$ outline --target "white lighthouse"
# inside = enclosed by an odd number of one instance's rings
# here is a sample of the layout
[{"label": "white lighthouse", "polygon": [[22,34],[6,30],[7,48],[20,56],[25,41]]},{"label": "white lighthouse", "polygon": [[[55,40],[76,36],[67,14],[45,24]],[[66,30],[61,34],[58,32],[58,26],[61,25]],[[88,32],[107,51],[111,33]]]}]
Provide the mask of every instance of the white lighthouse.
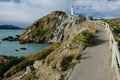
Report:
[{"label": "white lighthouse", "polygon": [[74,6],[72,6],[71,9],[71,15],[74,15]]}]

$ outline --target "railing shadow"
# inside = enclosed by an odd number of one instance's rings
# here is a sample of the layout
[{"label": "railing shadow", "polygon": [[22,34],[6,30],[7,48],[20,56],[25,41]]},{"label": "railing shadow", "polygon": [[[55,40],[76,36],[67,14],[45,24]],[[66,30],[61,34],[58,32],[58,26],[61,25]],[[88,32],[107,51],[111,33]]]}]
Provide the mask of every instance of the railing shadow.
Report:
[{"label": "railing shadow", "polygon": [[89,54],[91,53],[86,53],[82,52],[82,54],[80,56],[80,60],[89,59],[90,58]]},{"label": "railing shadow", "polygon": [[85,59],[89,59],[91,57],[87,56],[89,57],[83,57],[79,58],[82,60]]},{"label": "railing shadow", "polygon": [[96,33],[100,33],[101,31],[102,30],[97,30]]},{"label": "railing shadow", "polygon": [[107,40],[103,40],[98,38],[97,37],[100,37],[98,36],[96,37],[95,36],[94,42],[92,46],[97,46],[105,43],[106,41]]},{"label": "railing shadow", "polygon": [[[96,35],[94,38],[94,41],[92,46],[97,46],[105,43],[107,40],[105,40],[99,37],[102,37],[100,35]],[[101,30],[97,30],[96,33],[98,34],[103,32]]]}]

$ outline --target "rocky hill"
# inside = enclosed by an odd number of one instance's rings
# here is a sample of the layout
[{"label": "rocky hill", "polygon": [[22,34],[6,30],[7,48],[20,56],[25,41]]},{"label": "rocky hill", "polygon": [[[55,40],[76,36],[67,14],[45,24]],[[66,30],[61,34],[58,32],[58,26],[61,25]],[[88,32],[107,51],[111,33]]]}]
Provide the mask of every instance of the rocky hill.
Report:
[{"label": "rocky hill", "polygon": [[29,27],[26,30],[20,37],[19,40],[25,42],[34,42],[38,43],[43,42],[52,43],[49,47],[43,50],[30,55],[29,56],[21,57],[14,58],[7,62],[7,64],[6,64],[1,67],[0,68],[0,77],[5,79],[12,80],[67,80],[67,79],[75,65],[79,62],[80,62],[81,53],[85,48],[94,44],[94,37],[96,30],[96,29],[93,23],[91,22],[86,21],[85,17],[83,16],[73,16],[60,11],[55,11],[51,13],[36,21]]},{"label": "rocky hill", "polygon": [[37,42],[35,43],[47,42],[51,43],[52,42],[59,42],[63,40],[64,39],[64,35],[67,30],[67,28],[68,28],[73,25],[76,24],[80,23],[81,21],[86,20],[84,19],[86,18],[81,16],[75,19],[75,17],[73,16],[60,11],[55,11],[34,22],[31,26],[27,28],[25,32],[23,33],[19,39],[20,41],[27,42]]},{"label": "rocky hill", "polygon": [[14,30],[19,29],[24,29],[17,26],[9,25],[0,25],[0,29],[7,29],[12,30],[16,29]]}]

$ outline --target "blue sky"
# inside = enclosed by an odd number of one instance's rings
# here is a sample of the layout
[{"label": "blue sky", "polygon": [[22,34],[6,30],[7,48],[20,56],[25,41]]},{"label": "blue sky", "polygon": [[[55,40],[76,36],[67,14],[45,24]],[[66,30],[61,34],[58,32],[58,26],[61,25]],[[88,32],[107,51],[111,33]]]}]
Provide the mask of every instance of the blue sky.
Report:
[{"label": "blue sky", "polygon": [[75,13],[78,14],[83,14],[95,17],[96,18],[116,18],[120,17],[120,0],[0,0],[0,25],[5,24],[9,24],[16,25],[22,27],[27,27],[33,23],[34,21],[38,19],[55,10],[70,12],[70,8],[73,4],[75,7]]}]

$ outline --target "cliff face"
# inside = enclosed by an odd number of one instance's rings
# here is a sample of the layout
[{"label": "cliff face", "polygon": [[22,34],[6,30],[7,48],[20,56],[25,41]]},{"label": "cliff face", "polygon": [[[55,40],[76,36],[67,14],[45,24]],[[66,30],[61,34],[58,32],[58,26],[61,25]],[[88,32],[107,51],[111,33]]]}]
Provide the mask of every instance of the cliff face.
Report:
[{"label": "cliff face", "polygon": [[25,32],[20,36],[19,40],[23,42],[34,42],[38,43],[45,42],[59,42],[63,40],[64,39],[64,35],[68,28],[72,25],[77,24],[86,19],[84,18],[86,17],[80,17],[76,18],[71,15],[65,13],[60,11],[55,11],[34,22],[31,26],[27,28]]},{"label": "cliff face", "polygon": [[45,16],[42,18],[34,22],[31,26],[27,28],[25,32],[23,33],[19,39],[20,41],[29,42],[38,42],[36,43],[43,42],[48,42],[50,38],[51,39],[53,37],[52,32],[54,32],[56,29],[62,22],[63,21],[68,17],[66,13],[57,11],[55,11],[51,13],[46,16]]}]

